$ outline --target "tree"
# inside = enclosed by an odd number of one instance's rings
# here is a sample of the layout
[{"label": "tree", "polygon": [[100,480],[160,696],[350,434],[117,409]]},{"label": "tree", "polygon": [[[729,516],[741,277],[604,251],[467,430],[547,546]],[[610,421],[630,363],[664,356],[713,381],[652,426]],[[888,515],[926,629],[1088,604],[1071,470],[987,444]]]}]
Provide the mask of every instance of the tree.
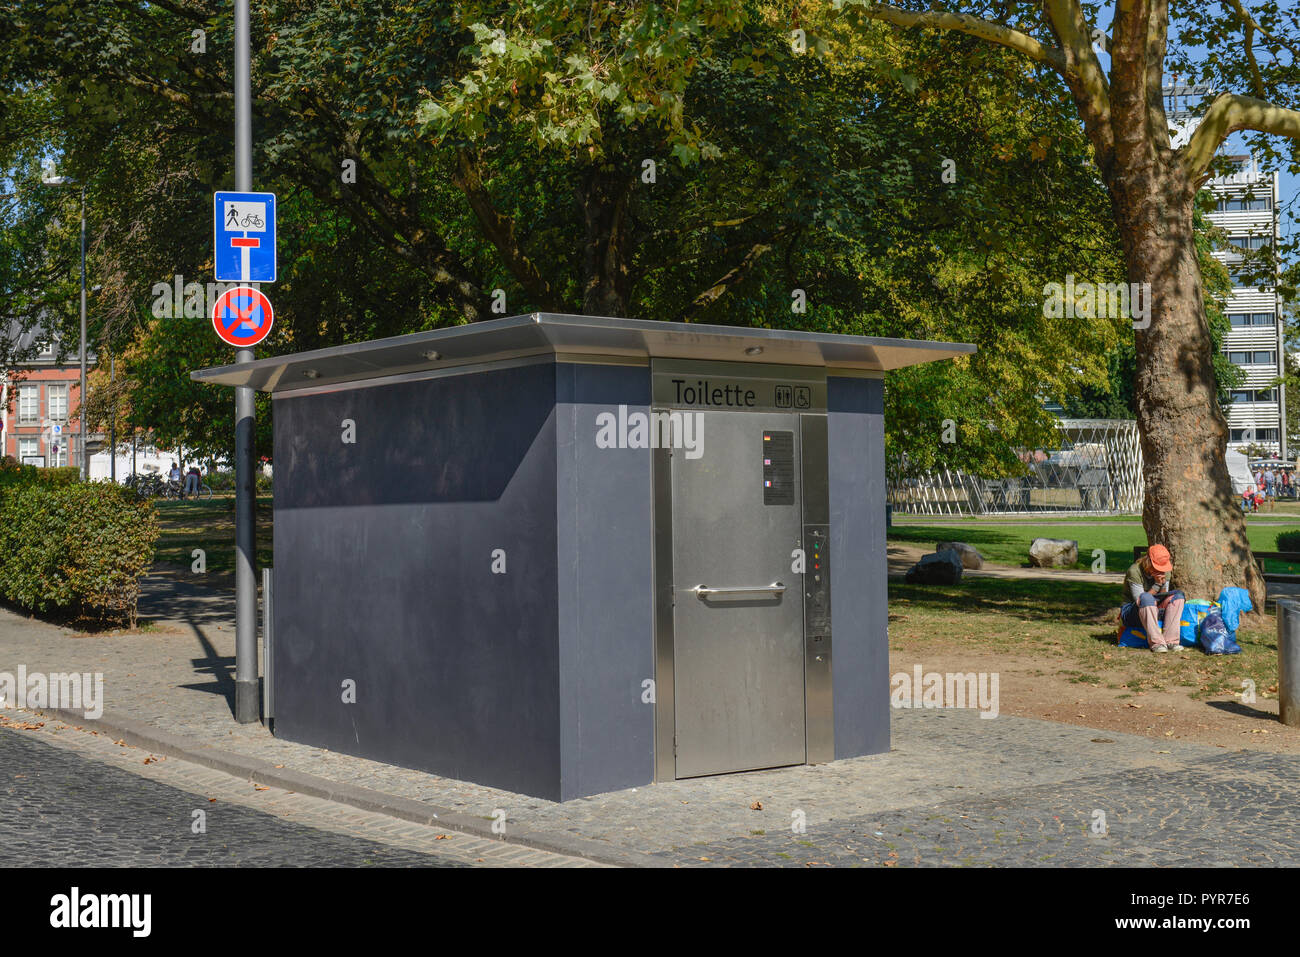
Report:
[{"label": "tree", "polygon": [[[1168,0],[1117,0],[1109,36],[1095,27],[1101,4],[1079,0],[1044,0],[1042,6],[1021,2],[963,4],[963,10],[913,10],[861,0],[835,0],[833,6],[857,23],[886,23],[902,29],[957,31],[1018,52],[1063,82],[1090,142],[1094,165],[1108,192],[1130,283],[1150,283],[1152,309],[1148,326],[1134,328],[1137,415],[1146,469],[1143,522],[1149,541],[1167,544],[1175,556],[1181,586],[1192,594],[1214,595],[1222,584],[1245,584],[1258,608],[1263,606],[1264,583],[1251,557],[1243,517],[1234,500],[1224,454],[1229,430],[1215,399],[1212,340],[1206,314],[1193,225],[1195,194],[1210,174],[1216,152],[1229,135],[1244,130],[1300,139],[1300,112],[1267,100],[1294,96],[1294,51],[1300,47],[1293,19],[1269,2],[1252,11],[1240,0],[1218,5],[1188,5],[1181,13],[1182,41],[1209,45],[1212,54],[1199,61],[1187,53],[1175,54],[1181,77],[1199,76],[1219,89],[1245,82],[1253,95],[1224,92],[1214,96],[1185,145],[1173,146],[1163,100],[1171,16]],[[1109,54],[1109,73],[1104,69],[1097,48],[1103,45]],[[1236,29],[1242,32],[1230,54]]]},{"label": "tree", "polygon": [[[257,185],[280,193],[281,280],[275,290],[277,325],[262,354],[357,341],[491,316],[497,288],[513,313],[545,309],[976,342],[976,357],[889,376],[890,454],[986,472],[1015,467],[1014,446],[1050,442],[1053,424],[1038,399],[1100,380],[1123,323],[1042,315],[1042,279],[1071,272],[1103,282],[1121,279],[1118,235],[1104,220],[1106,195],[1083,158],[1089,146],[1075,123],[1053,105],[1060,96],[1009,51],[987,51],[974,38],[877,34],[864,38],[835,23],[793,45],[789,24],[802,5],[711,0],[576,6],[554,2],[466,3],[279,0],[253,23]],[[28,125],[10,126],[0,109],[0,142],[40,137],[91,190],[91,271],[106,287],[90,319],[116,347],[130,421],[186,446],[219,452],[229,437],[229,393],[189,381],[189,370],[229,359],[197,316],[158,318],[151,313],[155,282],[209,278],[211,190],[229,186],[230,5],[199,0],[143,5],[87,0],[52,16],[43,1],[21,0],[0,13],[0,53],[13,67],[16,106],[39,93],[49,100]],[[943,419],[953,419],[961,441],[943,442]],[[206,30],[206,54],[194,52],[190,33]],[[807,297],[806,312],[791,311],[795,290]]]},{"label": "tree", "polygon": [[[1232,327],[1223,307],[1233,286],[1227,268],[1212,255],[1212,250],[1227,248],[1227,235],[1204,218],[1204,210],[1199,205],[1195,212],[1196,238],[1204,285],[1207,318],[1212,345],[1217,404],[1224,413],[1231,400],[1230,392],[1244,380],[1244,374],[1222,351],[1223,339]],[[1077,396],[1067,398],[1062,404],[1068,418],[1134,419],[1138,416],[1134,387],[1136,372],[1136,353],[1132,339],[1119,343],[1107,356],[1108,370],[1107,381],[1103,387],[1085,386]],[[1207,194],[1202,197],[1203,206],[1213,202],[1213,197]]]}]

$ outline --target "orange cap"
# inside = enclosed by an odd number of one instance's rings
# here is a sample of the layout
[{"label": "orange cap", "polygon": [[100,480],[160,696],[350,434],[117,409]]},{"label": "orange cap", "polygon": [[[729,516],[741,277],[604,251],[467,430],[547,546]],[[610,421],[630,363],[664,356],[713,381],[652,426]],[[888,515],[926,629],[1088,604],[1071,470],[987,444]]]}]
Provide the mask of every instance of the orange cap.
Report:
[{"label": "orange cap", "polygon": [[1171,571],[1173,566],[1170,554],[1166,547],[1157,544],[1150,547],[1148,554],[1151,566],[1155,570],[1161,572],[1167,572]]}]

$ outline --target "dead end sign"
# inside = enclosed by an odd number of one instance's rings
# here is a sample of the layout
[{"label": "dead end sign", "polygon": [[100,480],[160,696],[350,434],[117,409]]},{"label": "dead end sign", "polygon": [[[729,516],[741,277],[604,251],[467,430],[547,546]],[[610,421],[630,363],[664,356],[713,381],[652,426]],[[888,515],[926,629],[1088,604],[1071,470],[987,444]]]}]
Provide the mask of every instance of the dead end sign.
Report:
[{"label": "dead end sign", "polygon": [[275,282],[277,264],[276,241],[276,195],[272,193],[219,191],[214,194],[214,264],[215,280],[222,282]]},{"label": "dead end sign", "polygon": [[264,340],[271,330],[274,320],[273,310],[270,301],[260,290],[251,287],[241,286],[226,291],[215,301],[212,318],[214,329],[219,337],[228,344],[240,348],[251,348]]}]

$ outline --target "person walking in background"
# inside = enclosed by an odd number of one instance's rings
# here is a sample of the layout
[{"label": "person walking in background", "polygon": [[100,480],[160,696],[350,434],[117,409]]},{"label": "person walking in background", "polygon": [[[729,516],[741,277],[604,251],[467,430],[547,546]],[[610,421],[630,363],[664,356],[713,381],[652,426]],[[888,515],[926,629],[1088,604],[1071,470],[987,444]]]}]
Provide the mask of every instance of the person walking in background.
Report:
[{"label": "person walking in background", "polygon": [[[1181,613],[1185,603],[1182,591],[1171,590],[1171,575],[1173,566],[1169,550],[1164,546],[1157,544],[1151,546],[1146,554],[1127,570],[1124,582],[1125,602],[1121,608],[1121,618],[1126,627],[1143,630],[1146,634],[1149,648],[1156,653],[1181,650],[1180,637]],[[1163,611],[1163,628],[1158,618]]]},{"label": "person walking in background", "polygon": [[1270,467],[1266,468],[1264,475],[1265,481],[1266,495],[1271,499],[1274,495],[1276,475]]},{"label": "person walking in background", "polygon": [[200,488],[200,471],[197,465],[192,465],[185,476],[185,485],[182,494],[182,498],[189,494],[194,494],[197,498]]}]

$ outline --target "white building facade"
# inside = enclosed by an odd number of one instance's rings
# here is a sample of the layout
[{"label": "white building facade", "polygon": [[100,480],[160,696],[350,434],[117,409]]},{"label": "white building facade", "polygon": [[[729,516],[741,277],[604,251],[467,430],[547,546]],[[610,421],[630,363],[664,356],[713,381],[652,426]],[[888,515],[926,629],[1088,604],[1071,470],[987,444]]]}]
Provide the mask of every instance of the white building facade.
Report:
[{"label": "white building facade", "polygon": [[1214,178],[1206,186],[1217,198],[1217,205],[1207,218],[1227,233],[1232,248],[1214,253],[1227,267],[1233,279],[1233,288],[1225,309],[1232,326],[1222,345],[1230,360],[1244,372],[1244,382],[1232,392],[1232,402],[1226,411],[1230,430],[1230,449],[1259,444],[1287,459],[1285,428],[1285,388],[1275,384],[1281,375],[1285,360],[1283,324],[1275,282],[1263,286],[1245,279],[1241,270],[1243,253],[1267,245],[1277,249],[1278,173],[1261,173],[1252,157],[1231,157],[1237,169],[1227,176]]}]

